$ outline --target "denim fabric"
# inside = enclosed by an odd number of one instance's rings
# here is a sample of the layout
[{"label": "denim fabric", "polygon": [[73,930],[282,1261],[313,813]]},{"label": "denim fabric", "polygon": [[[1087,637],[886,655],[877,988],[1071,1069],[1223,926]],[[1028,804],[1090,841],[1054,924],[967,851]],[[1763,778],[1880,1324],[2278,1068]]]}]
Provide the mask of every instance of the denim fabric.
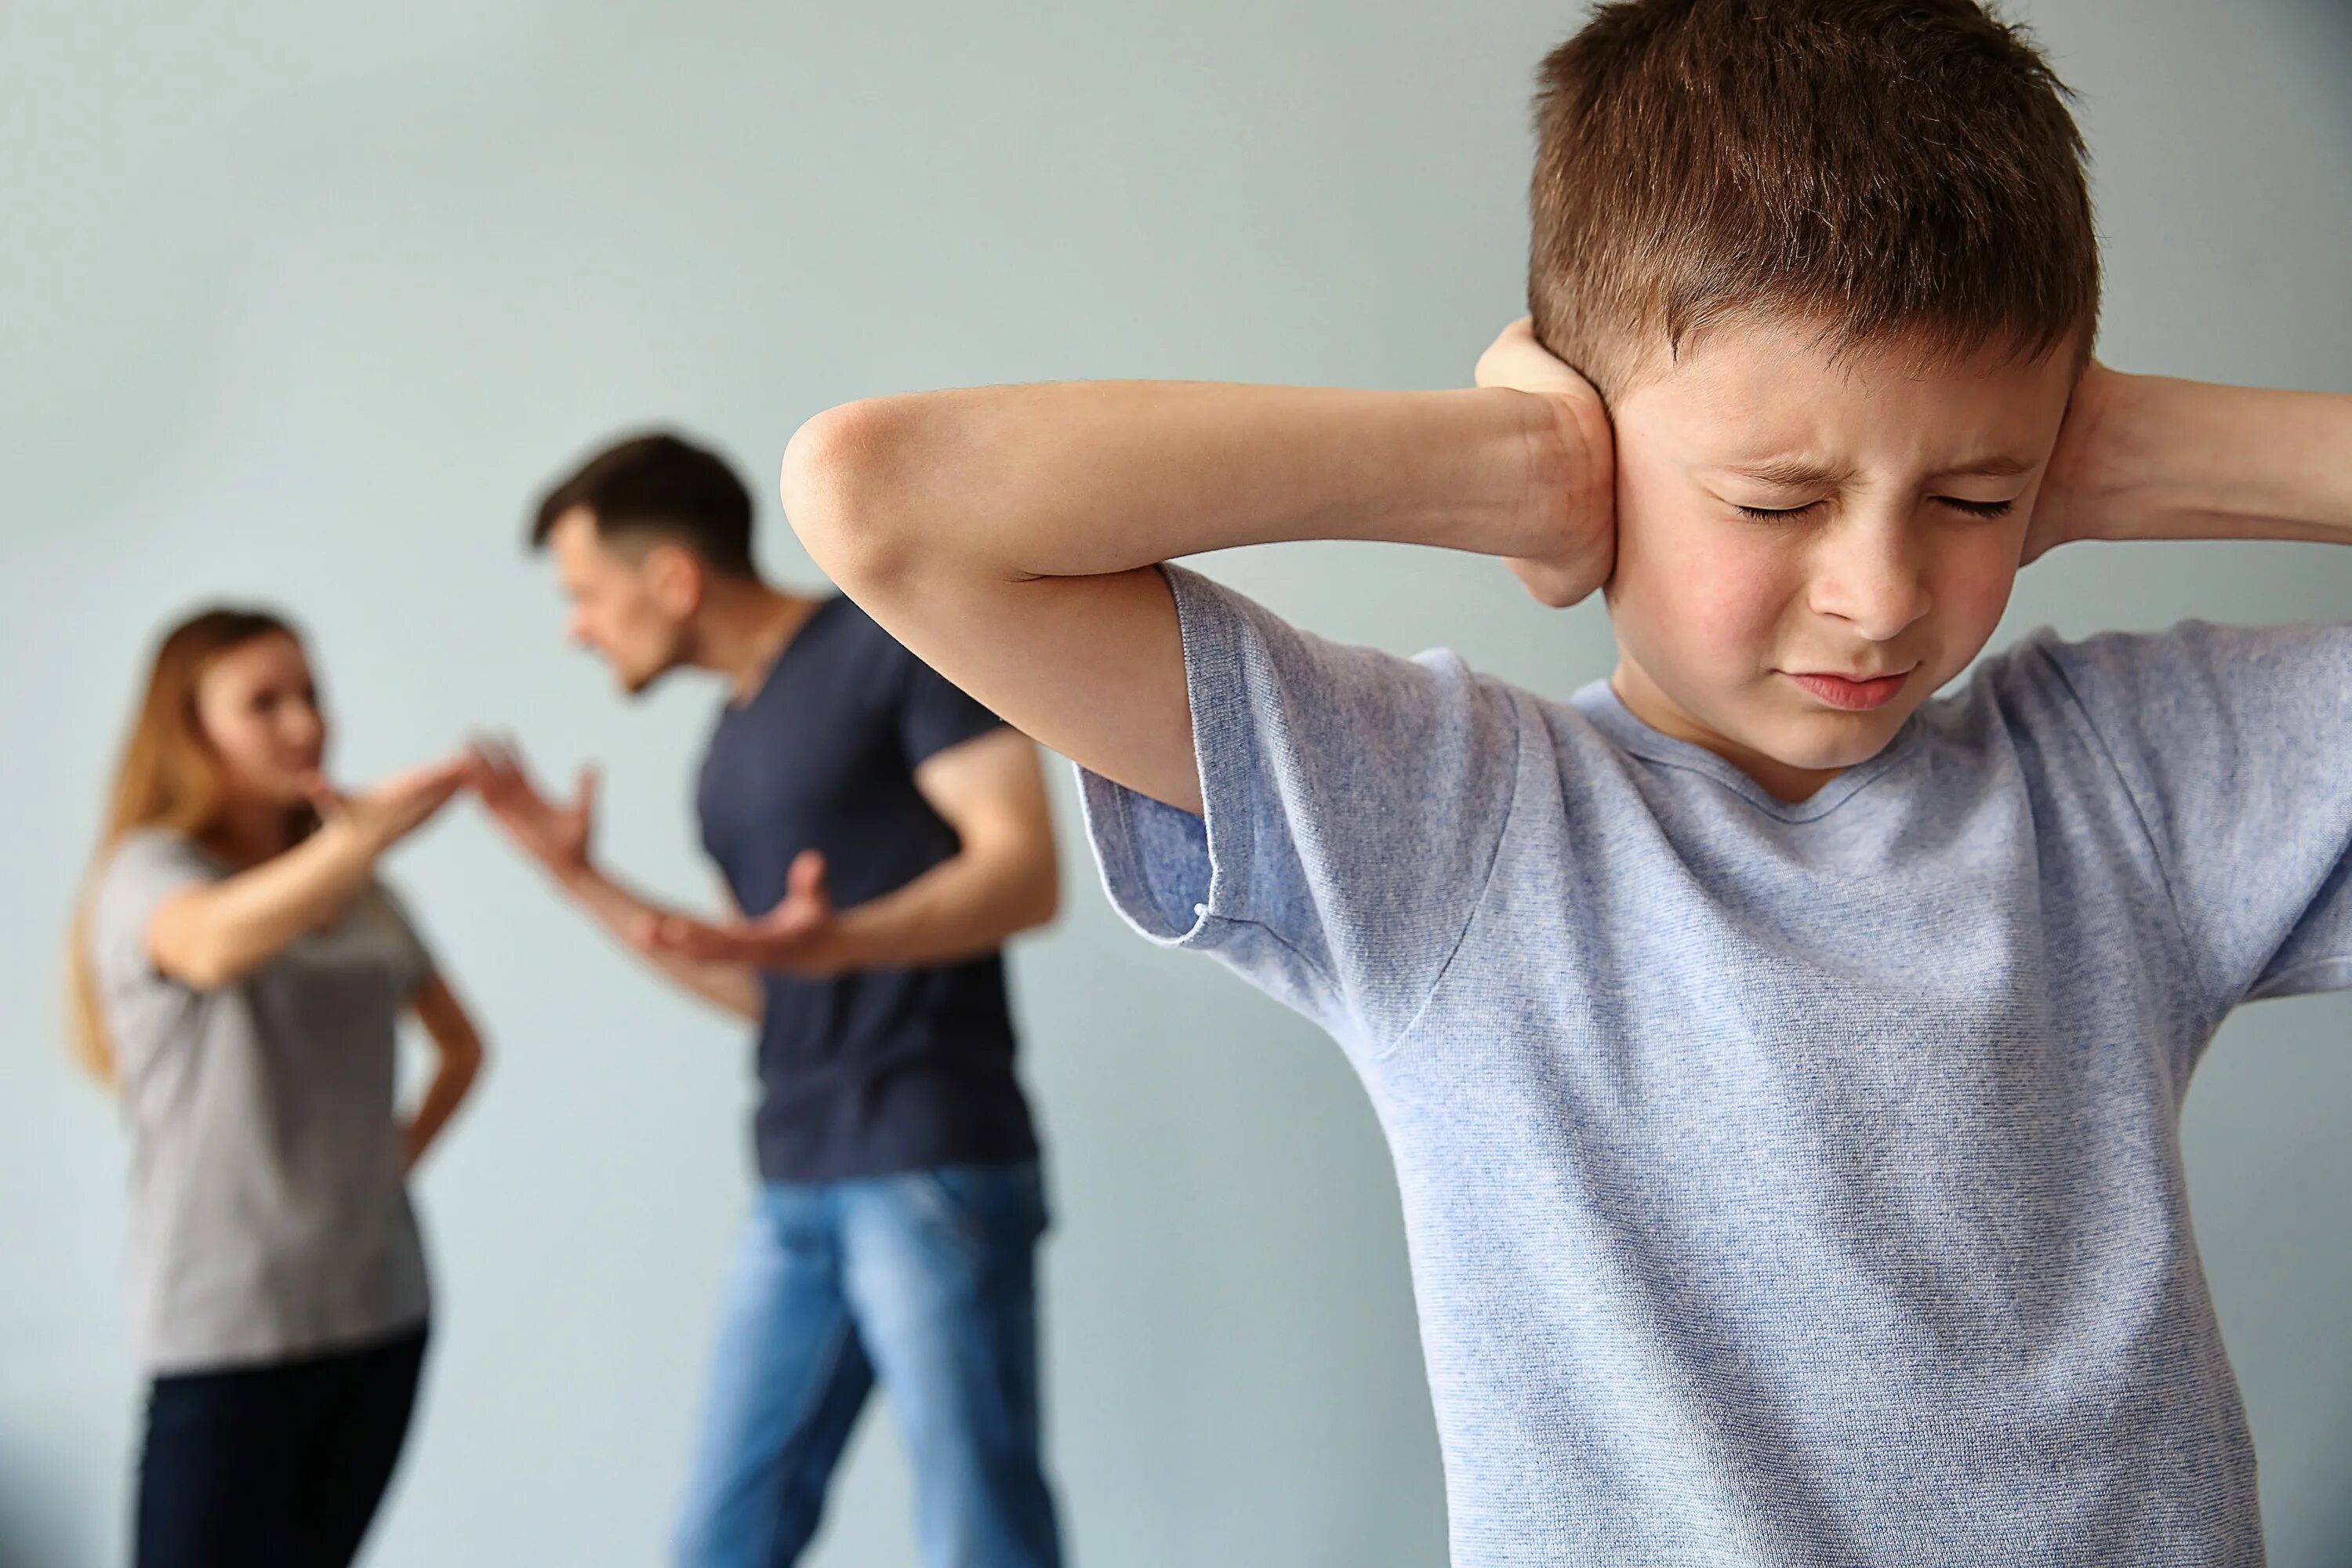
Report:
[{"label": "denim fabric", "polygon": [[1041,1466],[1034,1258],[1046,1222],[1039,1165],[1030,1163],[949,1166],[824,1184],[766,1184],[740,1241],[723,1317],[701,1443],[675,1550],[679,1568],[781,1568],[795,1562],[817,1530],[827,1483],[867,1394],[878,1381],[895,1412],[910,1458],[924,1568],[1052,1568],[1060,1562],[1055,1509]]}]

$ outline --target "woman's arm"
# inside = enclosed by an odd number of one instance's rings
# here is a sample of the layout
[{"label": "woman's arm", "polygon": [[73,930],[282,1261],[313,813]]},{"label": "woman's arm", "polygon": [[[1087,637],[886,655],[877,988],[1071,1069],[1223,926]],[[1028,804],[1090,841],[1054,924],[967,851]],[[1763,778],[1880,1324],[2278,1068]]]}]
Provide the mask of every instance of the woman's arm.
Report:
[{"label": "woman's arm", "polygon": [[403,1129],[404,1167],[412,1171],[439,1136],[471,1089],[486,1059],[483,1042],[468,1014],[441,976],[434,973],[422,984],[412,1002],[414,1012],[432,1040],[436,1053],[436,1069],[415,1110]]},{"label": "woman's arm", "polygon": [[327,823],[301,844],[248,870],[176,894],[158,907],[144,934],[150,959],[160,972],[200,991],[226,988],[269,961],[302,934],[329,921],[365,887],[381,855],[439,810],[465,783],[464,761],[455,759],[398,775],[365,794],[337,804]]}]

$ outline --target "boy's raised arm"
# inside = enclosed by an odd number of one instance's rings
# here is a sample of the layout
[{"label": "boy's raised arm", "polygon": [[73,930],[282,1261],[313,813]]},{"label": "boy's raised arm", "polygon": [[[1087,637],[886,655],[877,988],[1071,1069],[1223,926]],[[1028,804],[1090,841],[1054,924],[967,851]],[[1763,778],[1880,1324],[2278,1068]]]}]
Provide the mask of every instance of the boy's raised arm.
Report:
[{"label": "boy's raised arm", "polygon": [[851,404],[815,416],[793,437],[782,474],[785,511],[814,558],[867,612],[926,661],[1024,731],[1105,777],[1184,810],[1201,810],[1182,648],[1173,600],[1156,563],[1202,552],[1283,540],[1359,539],[1438,545],[1510,558],[1539,598],[1569,604],[1601,584],[1610,563],[1612,466],[1607,416],[1589,388],[1533,394],[1506,389],[1399,393],[1176,383],[1087,383],[946,391]]},{"label": "boy's raised arm", "polygon": [[2094,364],[2074,394],[2035,516],[2036,550],[2071,539],[2265,539],[2352,543],[2352,395],[2236,387],[2162,377],[2124,374]]}]

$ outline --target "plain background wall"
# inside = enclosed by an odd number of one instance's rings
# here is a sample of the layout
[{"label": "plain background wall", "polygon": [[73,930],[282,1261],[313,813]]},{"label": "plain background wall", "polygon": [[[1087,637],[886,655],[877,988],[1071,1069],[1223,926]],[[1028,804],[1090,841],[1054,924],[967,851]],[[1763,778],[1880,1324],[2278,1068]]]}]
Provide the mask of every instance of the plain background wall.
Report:
[{"label": "plain background wall", "polygon": [[[117,1559],[137,1392],[117,1292],[121,1141],[58,1045],[57,940],[152,633],[196,598],[230,593],[283,602],[310,624],[353,781],[453,743],[467,727],[512,727],[548,770],[606,763],[605,850],[620,868],[682,899],[711,886],[692,840],[689,779],[714,696],[685,679],[631,707],[562,641],[553,586],[518,540],[533,488],[615,427],[670,420],[723,442],[762,495],[795,423],[848,396],[929,384],[1114,374],[1416,386],[1455,384],[1519,300],[1530,71],[1580,13],[1573,5],[1381,0],[584,5],[433,0],[390,6],[14,0],[0,11],[0,1564],[74,1568]],[[1048,1323],[1054,1449],[1076,1561],[1130,1568],[1439,1563],[1444,1505],[1390,1171],[1364,1099],[1327,1041],[1204,963],[1158,953],[1116,927],[1073,837],[1060,927],[1019,949],[1015,977],[1058,1201]],[[646,979],[554,900],[467,808],[393,862],[496,1050],[483,1093],[421,1181],[444,1306],[421,1426],[371,1560],[377,1565],[645,1564],[658,1560],[698,1400],[719,1274],[748,1189],[741,1032]],[[2021,5],[2081,94],[2109,251],[2105,356],[2124,368],[2315,387],[2352,388],[2352,31],[2339,0],[2039,0]],[[2352,1562],[2352,1363],[2340,1332],[2352,1289],[2341,1217],[2352,1183],[2352,1004],[2324,998],[2256,1008],[2231,1023],[2192,1097],[2188,1132],[2201,1243],[2259,1435],[2275,1563]],[[1338,545],[1249,552],[1212,567],[1318,629],[1406,650],[1438,644],[1553,693],[1607,669],[1600,607],[1544,613],[1493,563]],[[2352,613],[2352,552],[2193,545],[2070,550],[2025,575],[2005,632]],[[815,1561],[872,1568],[911,1562],[904,1469],[891,1424],[868,1415]],[[762,553],[782,576],[812,579],[770,503]]]}]

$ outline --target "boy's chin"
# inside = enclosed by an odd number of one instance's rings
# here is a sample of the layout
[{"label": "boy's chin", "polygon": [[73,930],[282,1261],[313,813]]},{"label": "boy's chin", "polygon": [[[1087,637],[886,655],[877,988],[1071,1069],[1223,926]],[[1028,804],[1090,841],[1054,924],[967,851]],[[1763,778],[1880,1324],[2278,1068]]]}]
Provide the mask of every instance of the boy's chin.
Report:
[{"label": "boy's chin", "polygon": [[1885,749],[1918,703],[1906,693],[1882,710],[1861,712],[1795,708],[1785,689],[1750,687],[1718,688],[1711,692],[1656,686],[1630,658],[1622,659],[1613,685],[1634,715],[1655,729],[1717,754],[1776,793],[1799,798],[1836,773],[1866,762]]},{"label": "boy's chin", "polygon": [[1759,727],[1748,744],[1756,753],[1784,768],[1805,772],[1830,773],[1850,768],[1873,759],[1893,741],[1909,710],[1906,704],[1901,711],[1787,720]]}]

